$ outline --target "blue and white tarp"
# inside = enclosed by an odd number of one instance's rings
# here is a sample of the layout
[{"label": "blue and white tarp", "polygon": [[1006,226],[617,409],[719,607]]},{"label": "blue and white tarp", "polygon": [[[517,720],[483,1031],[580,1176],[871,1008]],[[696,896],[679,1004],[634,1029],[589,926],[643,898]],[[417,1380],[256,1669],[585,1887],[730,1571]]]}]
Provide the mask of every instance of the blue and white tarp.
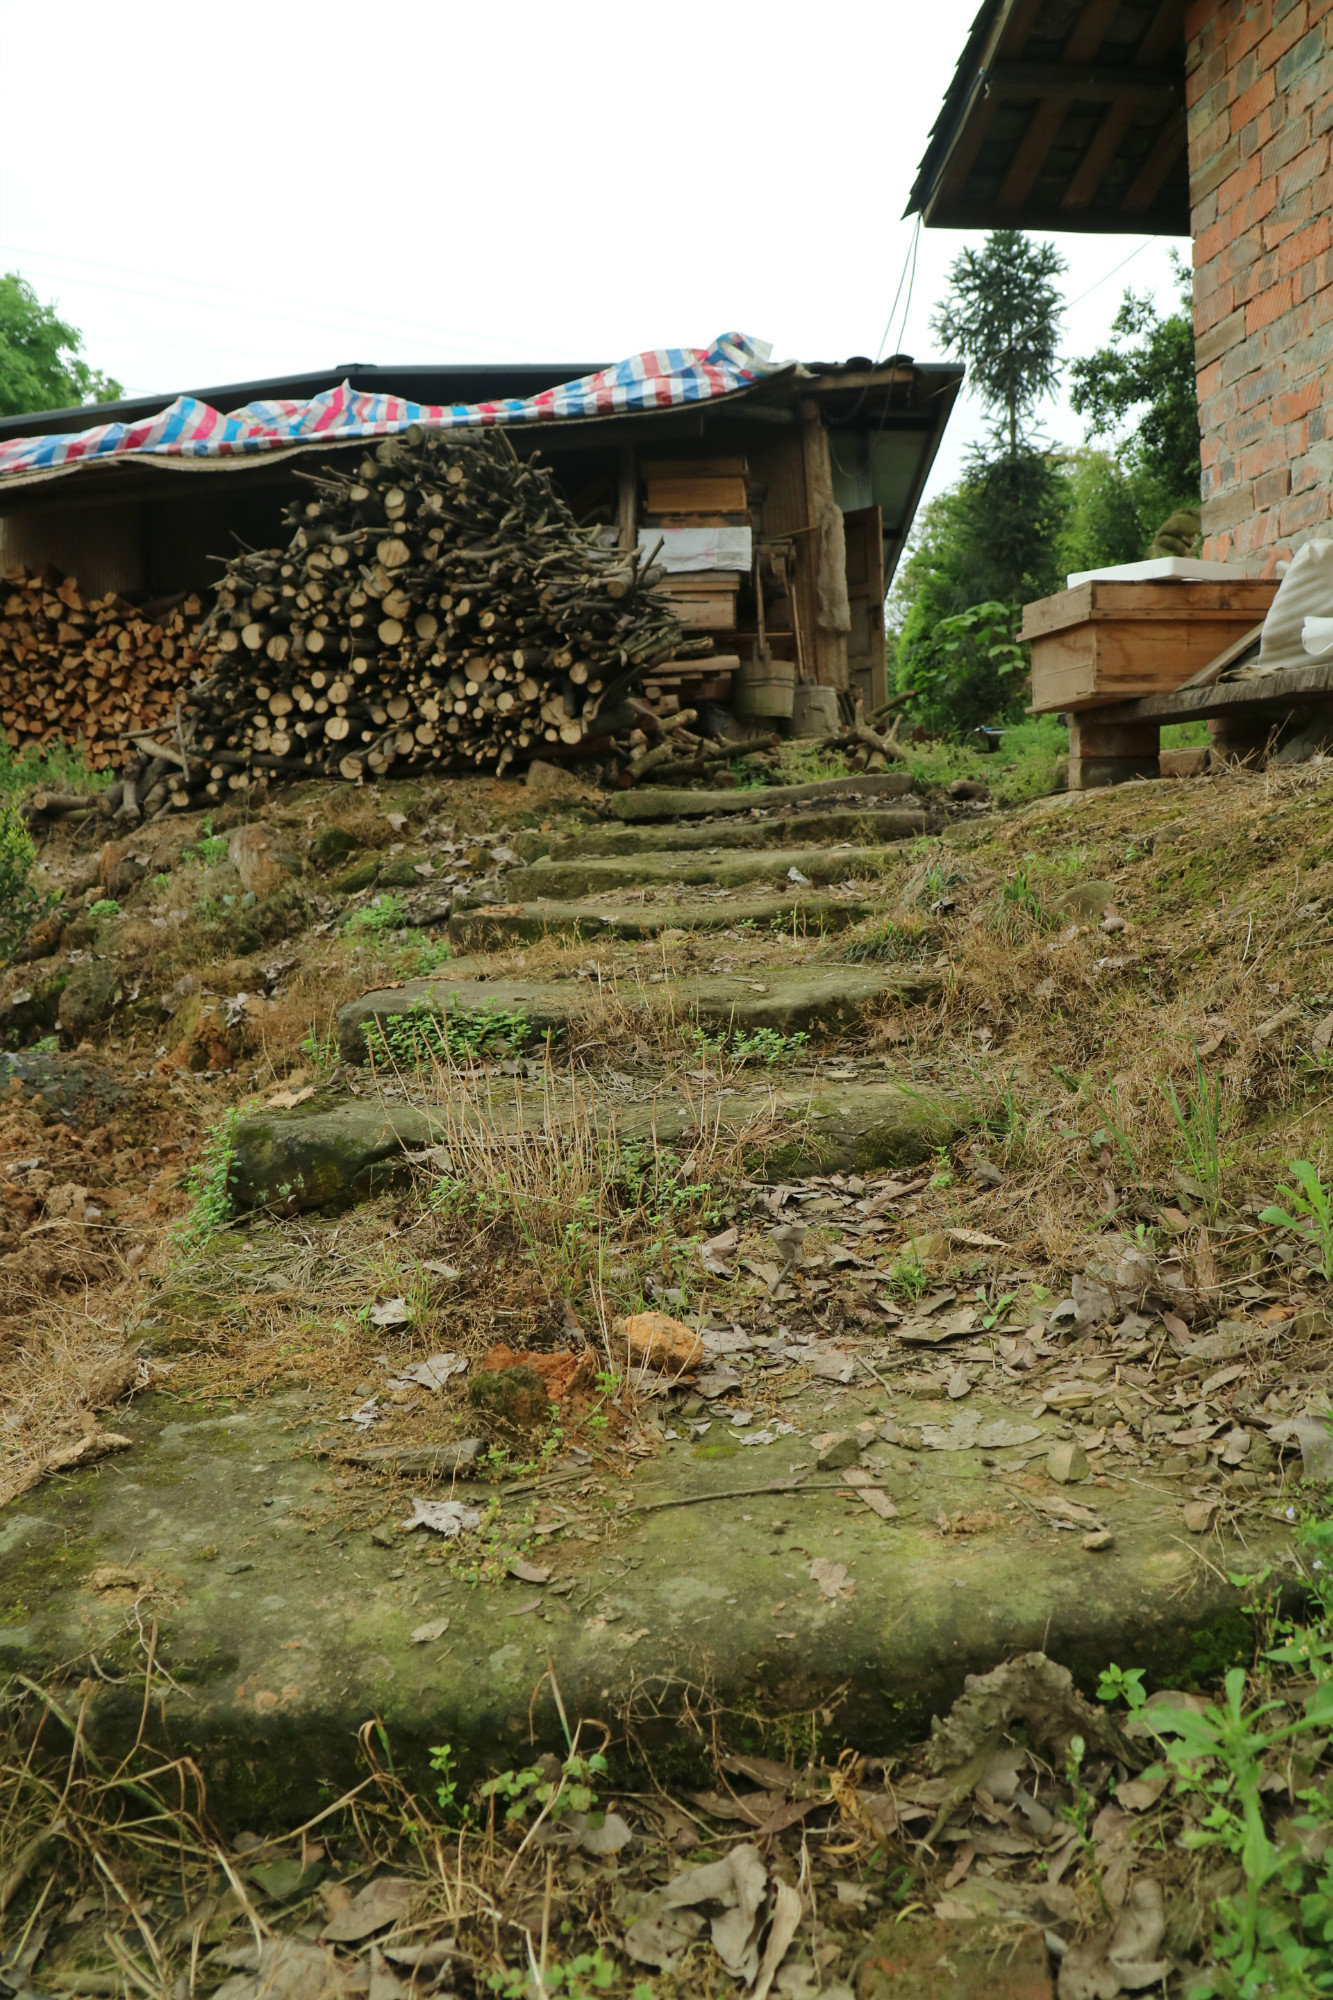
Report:
[{"label": "blue and white tarp", "polygon": [[314,442],[336,443],[391,434],[416,424],[433,430],[515,426],[665,409],[732,395],[774,370],[769,344],[729,332],[706,349],[674,348],[641,352],[609,368],[522,399],[439,406],[354,390],[347,381],[307,401],[257,401],[226,415],[195,397],[181,396],[160,413],[129,423],[108,423],[80,432],[0,441],[0,479],[109,458],[224,459],[256,455]]}]

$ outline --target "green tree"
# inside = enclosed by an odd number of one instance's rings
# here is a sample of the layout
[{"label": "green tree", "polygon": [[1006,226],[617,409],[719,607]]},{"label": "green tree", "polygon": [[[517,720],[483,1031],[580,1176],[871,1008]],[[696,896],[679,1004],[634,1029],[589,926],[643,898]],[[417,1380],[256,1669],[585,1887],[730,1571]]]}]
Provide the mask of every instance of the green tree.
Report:
[{"label": "green tree", "polygon": [[42,305],[31,285],[15,271],[0,276],[0,415],[17,415],[92,402],[114,401],[124,393],[120,384],[82,359],[83,338],[78,329],[59,318],[53,306]]},{"label": "green tree", "polygon": [[1141,559],[1162,518],[1159,484],[1137,465],[1125,463],[1121,454],[1087,446],[1066,454],[1061,465],[1067,504],[1055,548],[1057,569],[1062,579],[1066,574]]},{"label": "green tree", "polygon": [[1112,342],[1070,365],[1070,400],[1075,411],[1086,419],[1089,439],[1115,438],[1127,468],[1141,475],[1154,524],[1179,503],[1198,505],[1200,486],[1199,424],[1189,272],[1172,253],[1180,302],[1176,311],[1162,316],[1149,296],[1126,291],[1111,328]]},{"label": "green tree", "polygon": [[1011,458],[1031,442],[1024,427],[1039,402],[1054,391],[1059,377],[1060,321],[1065,307],[1054,282],[1066,269],[1065,261],[1051,244],[1035,242],[1020,230],[992,231],[980,251],[964,250],[949,269],[950,292],[930,323],[947,350],[958,353],[968,365],[969,383],[996,419],[993,441]]}]

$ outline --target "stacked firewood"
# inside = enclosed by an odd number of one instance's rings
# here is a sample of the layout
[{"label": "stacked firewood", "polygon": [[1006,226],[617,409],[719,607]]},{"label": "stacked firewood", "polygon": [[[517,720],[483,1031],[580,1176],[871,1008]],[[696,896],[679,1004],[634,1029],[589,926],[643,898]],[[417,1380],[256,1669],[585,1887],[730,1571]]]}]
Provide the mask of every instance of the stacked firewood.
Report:
[{"label": "stacked firewood", "polygon": [[0,727],[10,748],[17,752],[82,741],[90,768],[120,767],[130,753],[135,735],[172,726],[178,696],[202,660],[193,639],[204,609],[198,597],[185,595],[140,609],[116,595],[84,596],[76,579],[50,569],[19,568],[0,577]]},{"label": "stacked firewood", "polygon": [[634,552],[599,544],[596,530],[580,530],[546,469],[520,459],[505,432],[426,434],[415,427],[368,450],[356,467],[301,474],[314,491],[286,511],[293,533],[285,551],[244,552],[228,563],[207,628],[214,675],[190,700],[189,748],[208,768],[209,787],[232,785],[249,771],[356,778],[460,767],[502,773],[512,762],[577,748],[605,733],[609,714],[646,668],[675,651],[681,630],[655,587],[661,576]]}]

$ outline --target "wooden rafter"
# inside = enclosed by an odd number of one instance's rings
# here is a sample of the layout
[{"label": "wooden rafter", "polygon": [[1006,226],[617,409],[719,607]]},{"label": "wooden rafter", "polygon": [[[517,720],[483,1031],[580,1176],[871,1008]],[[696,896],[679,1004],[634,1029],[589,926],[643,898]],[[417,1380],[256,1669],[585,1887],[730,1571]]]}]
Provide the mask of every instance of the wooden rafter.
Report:
[{"label": "wooden rafter", "polygon": [[1158,134],[1143,164],[1126,193],[1121,204],[1122,210],[1128,213],[1138,213],[1151,207],[1169,173],[1187,147],[1187,127],[1185,111],[1181,109],[1168,119]]},{"label": "wooden rafter", "polygon": [[1124,137],[1132,123],[1135,108],[1131,102],[1122,101],[1107,106],[1093,138],[1061,198],[1061,207],[1073,210],[1085,209],[1095,198]]},{"label": "wooden rafter", "polygon": [[1098,54],[1112,20],[1121,5],[1121,0],[1085,0],[1085,5],[1063,49],[1062,60],[1068,63],[1080,63],[1090,61]]},{"label": "wooden rafter", "polygon": [[1027,129],[1013,157],[997,196],[998,205],[1003,209],[1015,208],[1025,202],[1057,137],[1067,110],[1066,102],[1041,100],[1033,110]]},{"label": "wooden rafter", "polygon": [[1147,108],[1167,109],[1183,102],[1181,80],[1175,74],[1140,70],[1130,67],[1095,67],[1022,61],[997,63],[986,74],[986,92],[1004,99],[1063,98],[1106,103],[1123,100]]}]

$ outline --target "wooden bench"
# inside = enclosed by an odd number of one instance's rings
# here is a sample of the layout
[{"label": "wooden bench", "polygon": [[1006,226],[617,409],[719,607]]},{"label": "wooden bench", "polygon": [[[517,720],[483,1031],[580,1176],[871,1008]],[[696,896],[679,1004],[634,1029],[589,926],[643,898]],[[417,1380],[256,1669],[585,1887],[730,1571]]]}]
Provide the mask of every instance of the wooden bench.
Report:
[{"label": "wooden bench", "polygon": [[1178,689],[1070,715],[1070,790],[1088,789],[1159,774],[1160,730],[1163,725],[1219,718],[1261,717],[1276,724],[1294,709],[1333,705],[1333,662],[1252,679]]}]

